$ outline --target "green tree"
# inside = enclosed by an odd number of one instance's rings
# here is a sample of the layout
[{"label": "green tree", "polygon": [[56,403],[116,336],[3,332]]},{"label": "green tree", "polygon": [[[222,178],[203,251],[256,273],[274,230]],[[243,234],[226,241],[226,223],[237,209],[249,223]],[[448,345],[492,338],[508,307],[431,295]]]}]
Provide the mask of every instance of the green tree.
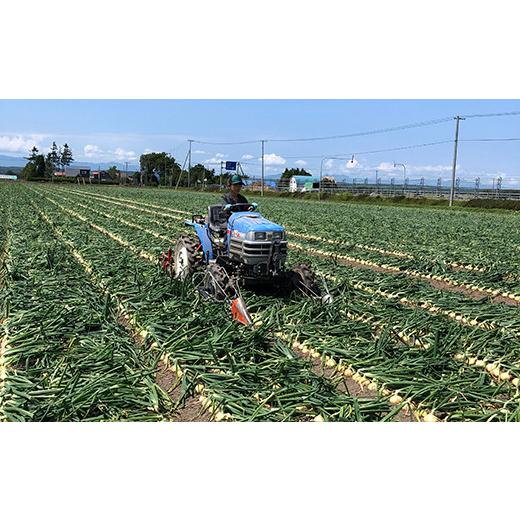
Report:
[{"label": "green tree", "polygon": [[31,152],[30,156],[24,158],[28,161],[31,162],[35,162],[37,156],[39,152],[38,148],[35,146],[33,146],[31,150]]},{"label": "green tree", "polygon": [[303,168],[285,168],[285,169],[281,176],[281,179],[289,179],[294,176],[313,176]]},{"label": "green tree", "polygon": [[52,155],[52,151],[45,156],[45,177],[52,179],[53,175],[57,168],[56,168],[54,160]]},{"label": "green tree", "polygon": [[[29,181],[36,180],[41,180],[45,179],[46,171],[46,163],[44,155],[40,154],[33,153],[28,159],[28,161],[22,171],[22,178]],[[32,151],[34,152],[34,147]]]},{"label": "green tree", "polygon": [[70,148],[67,143],[65,143],[62,150],[61,149],[60,161],[59,161],[63,168],[64,168],[70,165],[74,160],[72,152]]},{"label": "green tree", "polygon": [[114,180],[118,180],[120,175],[120,172],[116,166],[114,165],[115,166],[111,166],[106,172],[111,179]]},{"label": "green tree", "polygon": [[39,180],[45,178],[46,171],[46,167],[45,156],[42,154],[40,154],[36,156],[35,163],[35,173],[36,177],[35,178]]},{"label": "green tree", "polygon": [[60,151],[57,146],[54,140],[53,142],[50,151],[48,155],[48,158],[53,167],[53,171],[57,171],[59,169],[60,163]]},{"label": "green tree", "polygon": [[192,167],[190,171],[191,185],[196,187],[198,186],[202,186],[205,184],[212,184],[217,181],[214,180],[215,174],[215,170],[206,168],[205,166],[199,163]]},{"label": "green tree", "polygon": [[21,177],[26,180],[32,180],[34,179],[36,174],[36,170],[34,161],[29,161],[23,168],[21,173]]},{"label": "green tree", "polygon": [[28,180],[33,180],[36,176],[36,160],[38,156],[39,151],[37,147],[33,145],[29,156],[24,158],[28,161],[21,173],[23,179]]},{"label": "green tree", "polygon": [[165,152],[153,152],[140,155],[140,171],[143,172],[143,179],[146,184],[150,184],[152,181],[152,176],[154,172],[158,172],[161,178],[161,182],[167,184],[172,185],[176,184],[178,177],[181,173],[181,169],[173,156]]}]

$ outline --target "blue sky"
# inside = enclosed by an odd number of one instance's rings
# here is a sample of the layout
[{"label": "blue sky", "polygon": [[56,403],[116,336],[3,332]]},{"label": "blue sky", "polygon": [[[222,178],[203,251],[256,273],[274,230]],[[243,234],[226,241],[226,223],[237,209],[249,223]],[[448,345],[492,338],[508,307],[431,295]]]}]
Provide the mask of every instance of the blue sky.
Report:
[{"label": "blue sky", "polygon": [[[0,154],[15,157],[23,156],[34,143],[45,151],[54,139],[59,144],[66,142],[71,146],[77,162],[109,163],[137,165],[140,154],[147,151],[168,151],[182,163],[186,154],[188,138],[204,141],[242,141],[266,139],[266,175],[273,176],[280,173],[285,167],[302,166],[318,175],[322,156],[355,154],[353,163],[346,160],[327,160],[324,164],[326,173],[361,179],[374,177],[376,168],[383,178],[402,178],[402,169],[393,168],[393,161],[406,164],[409,179],[424,178],[431,182],[440,177],[447,182],[450,175],[453,147],[452,142],[408,150],[361,153],[453,139],[455,122],[450,121],[429,126],[352,138],[306,142],[269,142],[270,139],[289,139],[354,133],[386,128],[462,114],[476,114],[515,111],[520,110],[519,100],[216,100],[1,100],[0,105]],[[484,184],[501,175],[504,185],[520,185],[520,141],[506,142],[460,142],[458,174],[464,183],[471,183],[478,175]],[[261,144],[217,145],[193,143],[193,162],[203,162],[216,168],[220,160],[241,160],[244,164],[244,170],[252,176],[260,173]],[[490,118],[472,118],[461,122],[460,139],[520,138],[520,116]]]}]

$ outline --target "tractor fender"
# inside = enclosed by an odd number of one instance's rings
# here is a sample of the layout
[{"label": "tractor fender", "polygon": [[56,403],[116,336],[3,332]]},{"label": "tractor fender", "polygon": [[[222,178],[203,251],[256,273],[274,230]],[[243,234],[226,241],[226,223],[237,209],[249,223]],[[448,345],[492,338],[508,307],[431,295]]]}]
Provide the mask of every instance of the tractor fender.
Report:
[{"label": "tractor fender", "polygon": [[214,258],[212,243],[206,226],[201,224],[196,223],[192,225],[194,227],[201,244],[203,251],[204,257],[206,261],[213,260]]}]

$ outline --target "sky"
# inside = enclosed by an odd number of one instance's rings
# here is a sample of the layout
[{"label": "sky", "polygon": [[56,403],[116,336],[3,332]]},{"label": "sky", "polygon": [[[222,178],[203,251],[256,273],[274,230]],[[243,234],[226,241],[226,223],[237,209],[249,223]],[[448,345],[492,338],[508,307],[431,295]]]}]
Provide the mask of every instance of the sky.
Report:
[{"label": "sky", "polygon": [[[377,171],[383,182],[393,177],[401,183],[405,172],[410,181],[424,177],[427,183],[434,183],[440,176],[446,185],[451,175],[455,123],[452,116],[498,113],[520,111],[520,100],[0,100],[0,152],[4,166],[10,161],[4,157],[22,158],[34,144],[45,153],[54,140],[58,144],[69,143],[77,163],[114,163],[121,168],[128,161],[130,170],[136,168],[140,154],[150,151],[170,152],[182,165],[187,153],[188,139],[192,139],[192,163],[201,162],[219,171],[221,160],[241,161],[245,173],[254,176],[261,175],[261,143],[209,144],[215,143],[265,140],[266,176],[273,177],[288,167],[303,167],[317,176],[323,160],[323,173],[361,181],[366,177],[372,182]],[[492,179],[501,177],[503,186],[520,186],[520,141],[469,141],[473,139],[520,138],[520,115],[496,117],[472,117],[461,121],[457,174],[463,184],[471,184],[479,176],[482,185],[491,184]],[[309,141],[281,142],[275,140],[336,136],[384,129],[450,117],[441,123],[361,136]],[[414,148],[392,150],[416,145],[428,145]],[[394,163],[406,165],[394,167]]]}]

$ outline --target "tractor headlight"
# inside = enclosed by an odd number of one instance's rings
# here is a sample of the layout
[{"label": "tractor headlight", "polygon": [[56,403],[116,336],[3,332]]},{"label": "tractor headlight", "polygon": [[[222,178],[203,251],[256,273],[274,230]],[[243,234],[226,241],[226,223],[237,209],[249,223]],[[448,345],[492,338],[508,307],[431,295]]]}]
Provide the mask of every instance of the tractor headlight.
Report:
[{"label": "tractor headlight", "polygon": [[276,231],[272,233],[273,240],[274,239],[282,239],[283,237],[283,232],[281,231]]},{"label": "tractor headlight", "polygon": [[255,232],[255,240],[266,240],[266,232]]}]

